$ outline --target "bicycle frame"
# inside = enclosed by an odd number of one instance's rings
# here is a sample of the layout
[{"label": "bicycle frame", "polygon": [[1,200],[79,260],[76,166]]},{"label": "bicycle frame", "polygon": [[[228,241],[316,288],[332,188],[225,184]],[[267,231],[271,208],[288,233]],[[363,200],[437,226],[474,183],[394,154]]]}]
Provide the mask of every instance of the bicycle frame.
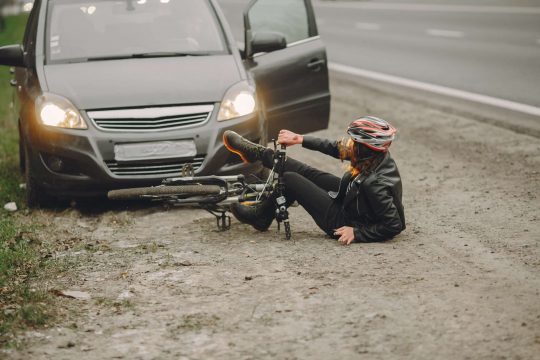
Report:
[{"label": "bicycle frame", "polygon": [[283,144],[279,149],[274,139],[274,150],[273,167],[265,182],[252,184],[247,183],[244,175],[220,176],[194,176],[193,168],[185,168],[181,170],[185,176],[164,179],[161,186],[190,185],[194,184],[205,185],[218,185],[221,190],[219,194],[191,196],[185,196],[181,194],[165,195],[148,195],[143,197],[156,201],[164,201],[174,206],[197,205],[204,209],[216,217],[218,229],[222,231],[230,229],[230,218],[227,214],[230,205],[235,203],[256,202],[271,198],[275,202],[276,212],[276,218],[279,232],[281,223],[284,224],[286,238],[290,240],[291,236],[287,201],[284,194],[285,186],[283,179],[284,166],[286,158],[286,148]]}]

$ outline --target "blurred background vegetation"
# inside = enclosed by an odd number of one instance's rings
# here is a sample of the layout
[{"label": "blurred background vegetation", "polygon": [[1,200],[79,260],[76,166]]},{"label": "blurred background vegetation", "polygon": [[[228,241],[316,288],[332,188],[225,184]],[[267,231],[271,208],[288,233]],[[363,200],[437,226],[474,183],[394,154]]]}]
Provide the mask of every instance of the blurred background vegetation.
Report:
[{"label": "blurred background vegetation", "polygon": [[[18,139],[17,124],[12,115],[10,105],[12,98],[12,89],[9,82],[12,77],[8,67],[0,67],[0,126],[1,130],[0,147],[0,204],[4,204],[11,201],[15,201],[19,204],[22,204],[23,194],[19,187],[20,179],[18,167]],[[5,29],[0,34],[0,46],[21,43],[27,18],[27,15],[19,15],[5,18]]]},{"label": "blurred background vegetation", "polygon": [[[11,74],[8,67],[0,67],[0,229],[0,347],[18,346],[15,335],[19,330],[43,325],[51,318],[48,304],[50,296],[44,288],[40,289],[36,284],[36,277],[44,272],[44,268],[48,267],[49,261],[40,255],[40,245],[31,239],[35,226],[32,222],[32,214],[24,210],[24,190],[19,186],[23,181],[19,171],[18,140],[17,122],[11,113],[12,89],[10,85]],[[27,14],[4,17],[4,27],[0,34],[0,46],[21,43],[27,19]],[[13,213],[4,210],[4,204],[15,201],[20,211]]]}]

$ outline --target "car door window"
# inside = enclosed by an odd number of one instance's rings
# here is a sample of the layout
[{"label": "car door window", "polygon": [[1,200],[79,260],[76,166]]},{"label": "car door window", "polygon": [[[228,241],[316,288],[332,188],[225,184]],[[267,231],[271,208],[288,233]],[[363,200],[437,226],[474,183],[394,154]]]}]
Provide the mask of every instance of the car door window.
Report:
[{"label": "car door window", "polygon": [[32,10],[27,21],[27,25],[25,31],[23,41],[23,47],[24,51],[28,53],[29,55],[33,55],[34,53],[36,37],[36,30],[40,4],[39,0],[35,2]]},{"label": "car door window", "polygon": [[284,35],[288,44],[303,40],[310,37],[310,32],[309,19],[306,5],[304,0],[260,0],[253,5],[249,11],[249,17],[251,28],[254,34],[258,32],[268,32],[266,31],[278,32]]}]

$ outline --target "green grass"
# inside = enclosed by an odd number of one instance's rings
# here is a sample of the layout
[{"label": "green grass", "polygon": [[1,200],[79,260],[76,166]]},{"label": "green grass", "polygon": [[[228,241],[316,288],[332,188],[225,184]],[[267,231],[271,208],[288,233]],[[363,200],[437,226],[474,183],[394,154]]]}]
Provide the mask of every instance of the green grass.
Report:
[{"label": "green grass", "polygon": [[[19,185],[22,181],[18,164],[18,138],[17,123],[10,107],[12,96],[12,89],[9,83],[11,76],[8,67],[0,66],[0,73],[0,346],[13,346],[18,344],[15,335],[18,331],[31,327],[43,326],[51,319],[53,314],[50,310],[50,295],[44,289],[40,287],[36,277],[48,272],[51,267],[51,263],[40,255],[40,246],[32,241],[32,235],[36,229],[36,225],[28,225],[28,220],[23,211],[12,214],[2,209],[5,203],[15,201],[20,209],[24,207],[24,192]],[[5,31],[0,33],[0,46],[15,44],[21,43],[26,21],[26,16],[7,17]]]},{"label": "green grass", "polygon": [[[0,66],[0,127],[1,131],[0,142],[0,204],[2,205],[10,201],[17,201],[18,205],[22,203],[24,198],[24,192],[20,189],[19,184],[21,181],[18,166],[18,138],[17,123],[10,107],[12,96],[12,88],[9,83],[12,76],[9,72],[9,68],[5,66]],[[21,43],[26,22],[26,15],[6,18],[6,28],[4,32],[0,32],[0,46]]]}]

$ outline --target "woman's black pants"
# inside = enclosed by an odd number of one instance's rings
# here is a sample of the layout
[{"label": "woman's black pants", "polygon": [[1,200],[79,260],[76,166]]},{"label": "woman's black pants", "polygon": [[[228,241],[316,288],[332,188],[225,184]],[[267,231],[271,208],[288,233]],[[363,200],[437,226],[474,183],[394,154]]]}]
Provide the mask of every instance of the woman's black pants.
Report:
[{"label": "woman's black pants", "polygon": [[[318,226],[329,235],[333,237],[334,230],[344,225],[341,202],[334,199],[329,195],[329,191],[338,192],[341,179],[333,174],[321,171],[294,159],[288,157],[285,163],[284,168],[285,196],[289,204],[296,201],[312,216]],[[273,149],[266,149],[263,155],[263,165],[271,169],[273,165]]]}]

